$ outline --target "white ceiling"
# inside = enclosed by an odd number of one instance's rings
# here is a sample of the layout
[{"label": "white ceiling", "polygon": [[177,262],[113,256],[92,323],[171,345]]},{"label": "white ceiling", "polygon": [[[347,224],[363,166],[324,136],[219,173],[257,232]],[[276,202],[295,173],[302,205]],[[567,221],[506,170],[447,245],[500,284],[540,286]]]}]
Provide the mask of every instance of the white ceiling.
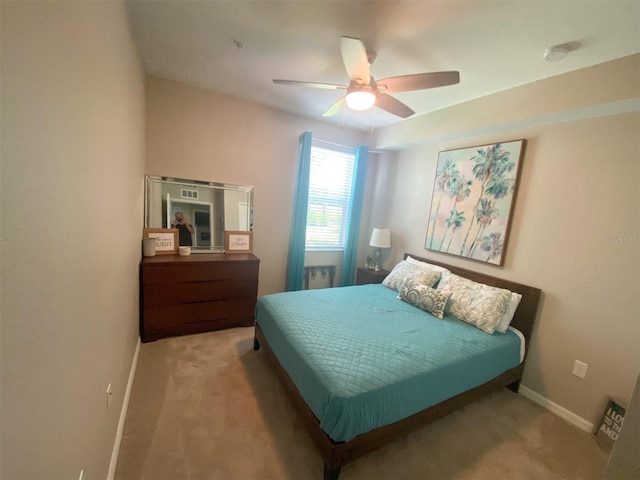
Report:
[{"label": "white ceiling", "polygon": [[[132,30],[146,73],[239,97],[318,119],[344,92],[273,84],[272,79],[277,78],[347,85],[349,80],[340,56],[340,36],[360,37],[378,55],[371,68],[373,76],[378,79],[399,75],[457,69],[462,79],[458,85],[392,95],[413,109],[419,115],[537,80],[640,52],[640,1],[579,1],[575,0],[533,1],[350,1],[240,1],[145,1],[128,1]],[[364,130],[387,125],[403,120],[380,110],[364,112],[346,112],[326,120]],[[570,48],[569,56],[560,62],[548,62],[543,59],[545,48],[566,43]]]}]

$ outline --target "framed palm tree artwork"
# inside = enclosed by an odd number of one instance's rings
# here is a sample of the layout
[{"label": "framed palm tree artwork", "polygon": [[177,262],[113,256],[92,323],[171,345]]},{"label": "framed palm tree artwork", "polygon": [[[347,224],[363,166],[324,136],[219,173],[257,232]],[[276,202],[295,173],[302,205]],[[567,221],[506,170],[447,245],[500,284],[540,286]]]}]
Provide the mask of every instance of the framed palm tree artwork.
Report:
[{"label": "framed palm tree artwork", "polygon": [[525,139],[439,152],[427,231],[425,249],[455,255],[499,266],[503,265],[518,185],[525,144]]}]

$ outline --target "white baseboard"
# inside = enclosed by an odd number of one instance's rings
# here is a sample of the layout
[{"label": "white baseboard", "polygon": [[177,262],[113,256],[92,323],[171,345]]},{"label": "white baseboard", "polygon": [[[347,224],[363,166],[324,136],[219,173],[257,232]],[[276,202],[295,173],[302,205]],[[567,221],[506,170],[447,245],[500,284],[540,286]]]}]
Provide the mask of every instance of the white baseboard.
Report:
[{"label": "white baseboard", "polygon": [[138,357],[141,345],[140,337],[138,340],[133,359],[121,410],[120,416],[113,448],[108,473],[107,480],[113,480],[115,475],[115,471],[117,463],[120,446],[123,433],[126,416],[129,403],[130,395],[137,365]]},{"label": "white baseboard", "polygon": [[594,429],[594,424],[573,413],[530,389],[520,384],[519,391],[520,394],[565,420],[587,433],[592,434]]}]

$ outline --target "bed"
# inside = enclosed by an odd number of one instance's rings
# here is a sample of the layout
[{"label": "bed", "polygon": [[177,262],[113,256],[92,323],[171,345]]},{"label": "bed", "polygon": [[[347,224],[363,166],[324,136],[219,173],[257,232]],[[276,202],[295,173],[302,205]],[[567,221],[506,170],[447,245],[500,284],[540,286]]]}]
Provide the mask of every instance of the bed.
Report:
[{"label": "bed", "polygon": [[[429,313],[409,302],[400,300],[407,291],[406,284],[367,285],[266,295],[257,302],[254,349],[262,348],[303,421],[324,462],[324,479],[338,478],[342,466],[501,387],[518,391],[541,293],[539,289],[411,255],[406,254],[402,264],[427,262],[430,268],[448,271],[433,285],[447,295],[451,295],[450,279],[461,277],[507,297],[503,290],[521,296],[509,328],[502,333],[489,334],[477,326],[440,312]],[[453,295],[447,301],[455,304]]]}]

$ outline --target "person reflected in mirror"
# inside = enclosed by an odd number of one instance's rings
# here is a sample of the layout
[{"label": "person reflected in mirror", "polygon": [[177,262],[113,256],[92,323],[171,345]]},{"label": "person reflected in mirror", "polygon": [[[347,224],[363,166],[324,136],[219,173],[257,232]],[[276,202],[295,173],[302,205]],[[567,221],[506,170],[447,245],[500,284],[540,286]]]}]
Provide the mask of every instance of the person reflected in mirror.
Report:
[{"label": "person reflected in mirror", "polygon": [[179,246],[192,246],[192,235],[195,232],[193,226],[186,221],[182,212],[176,212],[175,217],[171,224],[171,228],[179,230]]}]

